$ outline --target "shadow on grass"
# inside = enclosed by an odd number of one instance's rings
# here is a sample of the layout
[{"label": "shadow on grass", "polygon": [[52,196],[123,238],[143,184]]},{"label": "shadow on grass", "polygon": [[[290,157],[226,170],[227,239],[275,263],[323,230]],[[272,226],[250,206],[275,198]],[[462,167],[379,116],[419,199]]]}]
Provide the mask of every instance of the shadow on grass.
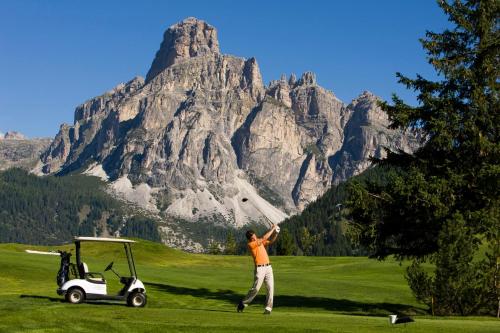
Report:
[{"label": "shadow on grass", "polygon": [[[322,309],[348,315],[379,316],[385,316],[389,314],[407,315],[426,314],[423,309],[404,304],[382,302],[380,303],[365,303],[344,299],[337,299],[321,297],[311,297],[295,295],[276,295],[274,301],[275,307],[305,308],[314,309]],[[244,295],[238,294],[231,290],[220,290],[214,291],[204,288],[191,288],[174,286],[165,284],[145,282],[145,284],[149,289],[172,294],[183,295],[188,295],[207,299],[220,300],[236,305]],[[264,304],[265,298],[264,294],[256,297],[253,303]]]},{"label": "shadow on grass", "polygon": [[[58,298],[46,296],[21,294],[19,297],[22,298],[38,299],[47,300],[51,302],[68,303],[63,299],[65,298]],[[119,301],[113,302],[97,300],[86,300],[84,303],[95,305],[105,305],[122,306],[126,306],[123,301]]]},{"label": "shadow on grass", "polygon": [[64,302],[64,299],[60,298],[51,297],[47,296],[35,295],[30,295],[22,294],[18,297],[22,298],[39,299],[47,300],[51,302]]}]

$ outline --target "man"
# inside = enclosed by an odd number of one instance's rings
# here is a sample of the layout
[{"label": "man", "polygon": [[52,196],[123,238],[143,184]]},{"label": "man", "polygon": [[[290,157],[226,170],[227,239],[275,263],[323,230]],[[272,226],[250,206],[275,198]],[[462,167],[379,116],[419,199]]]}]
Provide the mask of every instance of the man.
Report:
[{"label": "man", "polygon": [[245,298],[240,301],[237,308],[237,312],[242,312],[247,305],[253,300],[258,293],[263,283],[265,282],[267,291],[266,304],[264,314],[268,315],[271,314],[273,305],[274,283],[273,271],[269,260],[267,252],[265,247],[275,242],[279,232],[279,227],[273,224],[272,228],[260,238],[258,238],[253,230],[249,230],[245,233],[248,241],[247,245],[251,253],[255,263],[254,278],[254,284],[245,297]]}]

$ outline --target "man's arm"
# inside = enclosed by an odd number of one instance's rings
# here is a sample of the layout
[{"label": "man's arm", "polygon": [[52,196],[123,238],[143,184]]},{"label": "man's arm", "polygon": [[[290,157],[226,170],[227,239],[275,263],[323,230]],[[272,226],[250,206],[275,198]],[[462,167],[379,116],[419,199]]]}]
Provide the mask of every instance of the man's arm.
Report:
[{"label": "man's arm", "polygon": [[272,236],[268,243],[269,245],[274,243],[276,240],[278,236],[278,234],[276,231]]},{"label": "man's arm", "polygon": [[262,236],[262,240],[268,240],[269,238],[275,230],[277,226],[278,225],[273,224],[273,227],[267,232]]}]

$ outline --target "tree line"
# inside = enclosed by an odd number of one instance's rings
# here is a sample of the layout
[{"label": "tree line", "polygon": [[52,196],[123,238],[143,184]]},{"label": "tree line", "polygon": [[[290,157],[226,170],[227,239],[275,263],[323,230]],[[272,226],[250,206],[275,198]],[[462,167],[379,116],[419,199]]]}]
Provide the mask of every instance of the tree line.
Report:
[{"label": "tree line", "polygon": [[20,169],[10,169],[0,173],[0,242],[11,242],[46,245],[53,245],[69,242],[76,236],[97,236],[105,234],[113,235],[119,231],[121,236],[138,237],[155,241],[160,240],[156,222],[152,219],[136,214],[132,215],[122,202],[113,198],[103,190],[103,184],[98,178],[81,175],[70,175],[62,177],[47,176],[39,177]]}]

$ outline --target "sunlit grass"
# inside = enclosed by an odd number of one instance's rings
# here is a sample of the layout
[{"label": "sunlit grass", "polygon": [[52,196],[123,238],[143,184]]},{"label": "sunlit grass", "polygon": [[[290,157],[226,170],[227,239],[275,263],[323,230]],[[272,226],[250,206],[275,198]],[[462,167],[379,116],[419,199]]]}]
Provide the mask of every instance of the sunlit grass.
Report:
[{"label": "sunlit grass", "polygon": [[[153,243],[141,241],[133,246],[139,278],[146,283],[149,304],[143,309],[129,308],[120,303],[98,302],[76,305],[67,304],[56,293],[55,277],[59,263],[59,257],[26,254],[25,248],[45,250],[50,248],[10,244],[0,245],[0,324],[0,332],[28,331],[33,332],[125,332],[248,332],[257,330],[263,332],[384,332],[388,331],[421,332],[499,332],[500,322],[493,318],[433,318],[425,314],[424,308],[415,301],[403,277],[404,266],[393,260],[381,262],[364,258],[340,257],[332,258],[310,257],[272,257],[276,286],[275,309],[270,317],[263,316],[264,289],[254,303],[241,314],[235,312],[236,303],[250,287],[252,280],[252,262],[250,256],[226,256],[192,255]],[[83,244],[82,254],[91,271],[102,272],[109,262],[114,261],[117,272],[125,275],[128,270],[121,245],[93,244]],[[414,316],[416,322],[402,327],[389,325],[387,317],[391,313],[406,313]],[[120,285],[112,272],[105,272],[109,291],[118,292]],[[70,245],[61,248],[70,249]]]}]

